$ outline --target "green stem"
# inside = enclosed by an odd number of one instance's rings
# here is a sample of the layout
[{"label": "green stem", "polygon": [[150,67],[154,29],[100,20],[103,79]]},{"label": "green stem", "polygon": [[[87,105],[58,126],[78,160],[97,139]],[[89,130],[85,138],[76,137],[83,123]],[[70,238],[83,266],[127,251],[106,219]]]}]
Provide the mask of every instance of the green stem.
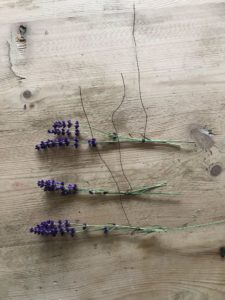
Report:
[{"label": "green stem", "polygon": [[[125,137],[117,136],[119,137],[119,141],[122,142],[136,142],[141,143],[139,142],[144,143],[164,143],[169,144],[186,143],[194,143],[196,142],[189,141],[173,140],[166,140],[156,139],[144,138],[146,139],[140,138],[135,138]],[[118,142],[116,139],[114,142]]]},{"label": "green stem", "polygon": [[[150,190],[162,187],[166,185],[165,181],[164,183],[161,183],[150,186],[145,186],[134,190],[122,191],[118,192],[114,191],[110,191],[101,189],[92,189],[78,188],[78,192],[82,192],[92,194],[98,194],[107,195],[105,194],[112,195],[132,195],[151,194],[165,194],[163,193],[153,193],[148,191]],[[164,193],[167,194],[171,194],[169,193]]]},{"label": "green stem", "polygon": [[159,187],[166,186],[167,184],[166,182],[162,182],[164,183],[160,183],[152,186],[145,186],[138,189],[133,190],[132,188],[132,190],[128,190],[127,193],[137,193],[142,192],[144,193],[150,190],[150,189],[154,189]]},{"label": "green stem", "polygon": [[[124,136],[119,135],[117,136],[110,132],[100,130],[93,127],[92,128],[93,130],[99,132],[108,137],[113,139],[115,140],[104,141],[100,141],[96,142],[99,144],[110,143],[118,143],[118,141],[121,143],[130,142],[143,143],[143,141],[146,143],[158,143],[170,145],[173,145],[186,143],[191,144],[195,144],[195,142],[191,141],[172,140],[164,140],[148,138],[135,138]],[[84,127],[86,127],[85,125]]]},{"label": "green stem", "polygon": [[[195,142],[187,141],[173,141],[161,140],[157,139],[145,140],[145,142],[143,142],[143,140],[138,138],[134,139],[126,138],[128,139],[119,139],[119,142],[122,143],[141,143],[158,144],[175,145],[183,143],[189,143],[193,144]],[[111,144],[118,143],[118,139],[116,140],[111,140],[97,141],[97,144]],[[85,142],[81,142],[79,143],[86,144],[86,142]]]},{"label": "green stem", "polygon": [[[200,228],[217,225],[225,224],[225,220],[220,220],[222,221],[218,221],[200,224],[187,226],[170,228],[168,227],[163,227],[159,225],[155,225],[147,227],[130,226],[126,225],[120,225],[109,223],[111,224],[100,225],[94,224],[90,225],[85,223],[86,229],[94,229],[91,231],[96,231],[103,230],[106,226],[109,231],[118,230],[116,231],[122,230],[135,231],[143,233],[165,233],[171,231],[189,230],[190,229]],[[83,224],[71,223],[71,225],[75,225],[77,227],[82,227],[85,225]],[[76,231],[79,232],[83,232],[81,231]]]},{"label": "green stem", "polygon": [[193,225],[178,227],[172,228],[168,228],[168,231],[172,231],[175,230],[173,231],[183,230],[190,229],[201,228],[210,226],[217,225],[225,224],[225,220],[219,220],[221,221],[217,221],[206,223]]}]

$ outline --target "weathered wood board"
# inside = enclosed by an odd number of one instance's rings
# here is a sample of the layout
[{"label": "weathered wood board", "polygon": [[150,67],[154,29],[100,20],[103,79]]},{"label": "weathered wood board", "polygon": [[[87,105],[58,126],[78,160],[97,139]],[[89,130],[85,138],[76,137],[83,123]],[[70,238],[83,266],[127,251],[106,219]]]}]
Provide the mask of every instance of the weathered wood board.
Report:
[{"label": "weathered wood board", "polygon": [[[79,97],[79,86],[81,86],[86,109],[92,126],[107,131],[112,131],[111,115],[121,101],[123,95],[122,72],[126,86],[126,98],[115,118],[119,133],[140,137],[143,132],[145,119],[138,92],[138,78],[132,34],[133,12],[133,1],[124,0],[92,1],[0,0],[0,133],[0,298],[5,300],[116,299],[190,300],[225,299],[225,262],[218,254],[219,248],[225,244],[225,226],[213,226],[208,228],[155,235],[125,235],[113,234],[109,236],[96,235],[65,239],[46,240],[29,234],[29,227],[42,220],[65,218],[91,223],[115,222],[121,224],[127,223],[120,201],[114,197],[48,197],[35,185],[39,178],[53,178],[67,182],[74,182],[85,187],[99,187],[116,189],[110,174],[96,153],[84,146],[79,150],[52,151],[40,156],[34,149],[34,145],[47,136],[46,131],[56,119],[78,118],[82,124],[87,125]],[[199,224],[224,219],[225,166],[225,1],[140,0],[136,2],[136,24],[135,31],[140,69],[142,97],[148,114],[147,136],[162,139],[190,140],[193,126],[206,127],[213,130],[215,145],[206,151],[199,147],[190,151],[161,147],[121,147],[124,170],[132,185],[139,186],[167,180],[168,186],[162,190],[182,193],[174,196],[123,198],[123,204],[131,224],[143,226],[153,224],[173,227],[188,224]],[[121,189],[128,188],[119,163],[119,153],[117,147],[105,147],[99,150],[119,183]],[[18,41],[18,28],[22,23],[27,27],[26,42]],[[217,176],[210,175],[210,167],[215,164],[222,166],[222,172]],[[31,91],[30,97],[26,97],[25,91]]]}]

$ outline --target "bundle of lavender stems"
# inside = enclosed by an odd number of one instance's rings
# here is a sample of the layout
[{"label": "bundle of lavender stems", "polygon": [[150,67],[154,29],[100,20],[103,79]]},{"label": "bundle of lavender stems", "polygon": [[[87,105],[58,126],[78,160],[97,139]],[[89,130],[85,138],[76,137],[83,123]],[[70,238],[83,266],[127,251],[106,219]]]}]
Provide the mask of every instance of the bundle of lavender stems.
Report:
[{"label": "bundle of lavender stems", "polygon": [[154,233],[163,233],[175,231],[189,230],[211,226],[225,224],[225,220],[218,221],[201,224],[185,226],[177,227],[164,227],[159,225],[155,225],[143,227],[127,225],[120,225],[113,223],[97,225],[98,224],[88,224],[72,223],[68,220],[62,220],[56,221],[52,220],[48,220],[40,223],[35,226],[30,228],[30,232],[38,235],[55,237],[57,235],[63,236],[68,235],[72,237],[83,232],[88,232],[99,231],[107,234],[113,231],[125,232],[126,233],[132,232],[143,233],[147,234]]},{"label": "bundle of lavender stems", "polygon": [[156,189],[167,185],[166,184],[165,182],[160,183],[149,186],[145,186],[133,189],[130,189],[126,191],[113,191],[102,189],[93,189],[81,188],[77,186],[77,184],[72,183],[66,184],[63,182],[56,181],[53,179],[44,180],[42,179],[37,182],[38,187],[39,187],[46,192],[58,192],[62,195],[68,195],[80,193],[86,193],[92,195],[125,195],[129,196],[149,194],[154,195],[176,195],[179,193],[174,193],[170,192],[166,193],[162,192],[157,192],[151,191]]},{"label": "bundle of lavender stems", "polygon": [[114,133],[103,131],[92,127],[93,130],[102,134],[107,138],[102,140],[97,140],[93,137],[85,141],[81,136],[80,131],[80,125],[79,121],[72,122],[71,120],[61,120],[53,122],[53,123],[51,128],[46,131],[50,134],[55,136],[55,138],[42,141],[34,147],[37,150],[45,150],[49,148],[64,147],[73,146],[71,147],[78,148],[82,144],[87,144],[94,149],[97,145],[106,144],[111,144],[120,142],[121,143],[146,143],[167,145],[174,146],[180,146],[180,144],[188,143],[189,144],[196,144],[192,141],[170,140],[166,140],[147,138],[148,137],[140,138],[135,138],[128,136],[124,136]]}]

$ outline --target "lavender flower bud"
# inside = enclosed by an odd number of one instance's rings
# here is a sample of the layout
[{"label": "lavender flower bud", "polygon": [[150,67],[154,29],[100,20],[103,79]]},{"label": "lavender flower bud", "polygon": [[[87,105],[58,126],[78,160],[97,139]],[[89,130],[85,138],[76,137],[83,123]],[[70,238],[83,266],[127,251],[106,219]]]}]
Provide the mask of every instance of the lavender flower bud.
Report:
[{"label": "lavender flower bud", "polygon": [[71,132],[68,128],[66,131],[66,134],[69,138],[71,136]]},{"label": "lavender flower bud", "polygon": [[107,234],[109,231],[108,227],[104,226],[103,229],[104,234]]},{"label": "lavender flower bud", "polygon": [[79,142],[78,138],[75,138],[74,141],[74,147],[77,148],[79,147]]},{"label": "lavender flower bud", "polygon": [[80,131],[81,130],[77,129],[75,131],[75,136],[79,137],[78,136],[80,135]]},{"label": "lavender flower bud", "polygon": [[90,139],[88,141],[89,146],[92,147],[96,147],[97,145],[96,139],[94,138]]},{"label": "lavender flower bud", "polygon": [[71,120],[68,120],[67,123],[67,127],[70,128],[71,128],[73,124],[72,124]]}]

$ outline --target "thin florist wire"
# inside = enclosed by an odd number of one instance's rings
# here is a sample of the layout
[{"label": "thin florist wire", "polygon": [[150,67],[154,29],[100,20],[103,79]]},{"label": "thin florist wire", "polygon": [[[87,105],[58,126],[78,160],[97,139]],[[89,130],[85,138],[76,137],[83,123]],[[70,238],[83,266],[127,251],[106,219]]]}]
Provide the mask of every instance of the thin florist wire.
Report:
[{"label": "thin florist wire", "polygon": [[164,227],[159,225],[155,225],[143,227],[127,225],[119,225],[114,223],[102,224],[101,225],[97,224],[91,224],[83,223],[85,224],[76,223],[72,223],[68,220],[62,220],[56,221],[52,220],[48,220],[40,223],[35,226],[30,228],[30,232],[35,234],[47,236],[56,236],[57,234],[64,235],[69,235],[73,237],[78,233],[90,231],[91,232],[97,231],[101,231],[105,234],[114,231],[118,231],[127,233],[128,232],[134,232],[150,234],[151,233],[164,233],[176,231],[182,231],[187,230],[207,227],[212,226],[225,224],[225,220],[218,221],[201,224],[179,227]]},{"label": "thin florist wire", "polygon": [[[120,192],[120,189],[118,183],[115,178],[110,168],[103,158],[102,157],[100,153],[100,152],[96,146],[95,148],[96,150],[99,156],[99,157],[106,167],[111,175],[112,178],[117,188],[119,194]],[[94,139],[93,132],[87,115],[83,102],[81,87],[79,87],[80,94],[80,98],[83,110],[84,113],[87,120],[90,131],[92,138],[92,142]],[[121,207],[123,211],[125,217],[127,221],[128,225],[130,225],[130,223],[126,212],[122,202],[122,197],[120,193],[120,198]]]},{"label": "thin florist wire", "polygon": [[148,120],[148,115],[145,107],[143,102],[141,88],[141,82],[140,69],[138,57],[137,50],[137,46],[135,34],[136,16],[135,4],[133,4],[133,19],[132,34],[134,46],[135,54],[136,63],[137,67],[138,77],[138,84],[139,96],[142,107],[145,114],[145,120],[144,131],[143,136],[145,140],[146,137],[146,132]]},{"label": "thin florist wire", "polygon": [[[94,139],[94,137],[91,125],[84,106],[82,95],[81,87],[79,87],[80,93],[80,101],[81,99],[82,108],[86,118],[90,131],[92,139]],[[118,190],[120,193],[120,190],[117,182],[108,165],[102,157],[97,147],[95,147],[96,150],[100,158],[110,173],[114,182],[115,183]]]},{"label": "thin florist wire", "polygon": [[119,110],[123,103],[125,99],[126,93],[124,78],[122,72],[121,75],[123,86],[123,96],[121,102],[115,110],[113,111],[112,116],[111,118],[112,122],[114,128],[118,143],[119,157],[121,168],[123,175],[126,180],[128,184],[130,189],[132,189],[132,186],[127,176],[126,175],[123,167],[122,158],[121,148],[119,134],[118,136],[118,132],[114,119],[114,117],[117,111]]}]

